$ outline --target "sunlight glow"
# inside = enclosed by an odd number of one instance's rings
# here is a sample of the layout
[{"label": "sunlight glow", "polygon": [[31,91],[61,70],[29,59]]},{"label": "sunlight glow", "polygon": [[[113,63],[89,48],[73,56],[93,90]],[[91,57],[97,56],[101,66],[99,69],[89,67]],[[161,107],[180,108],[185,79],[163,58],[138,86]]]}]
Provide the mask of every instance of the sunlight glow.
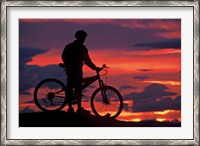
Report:
[{"label": "sunlight glow", "polygon": [[164,118],[157,118],[156,121],[161,122],[166,121],[166,119]]},{"label": "sunlight glow", "polygon": [[144,81],[141,82],[145,83],[155,83],[169,85],[176,86],[180,86],[181,84],[181,82],[179,81],[165,81],[151,80],[148,80]]},{"label": "sunlight glow", "polygon": [[143,121],[139,118],[134,118],[130,121],[137,122]]},{"label": "sunlight glow", "polygon": [[154,112],[154,114],[163,115],[167,114],[168,113],[173,111],[169,110],[166,110],[164,111],[158,111]]},{"label": "sunlight glow", "polygon": [[150,112],[152,111],[148,112],[130,112],[123,110],[122,112],[117,119],[121,121],[137,121],[137,122],[145,120],[149,120],[154,119],[161,122],[166,121],[181,121],[181,111],[179,110],[170,110],[158,111]]}]

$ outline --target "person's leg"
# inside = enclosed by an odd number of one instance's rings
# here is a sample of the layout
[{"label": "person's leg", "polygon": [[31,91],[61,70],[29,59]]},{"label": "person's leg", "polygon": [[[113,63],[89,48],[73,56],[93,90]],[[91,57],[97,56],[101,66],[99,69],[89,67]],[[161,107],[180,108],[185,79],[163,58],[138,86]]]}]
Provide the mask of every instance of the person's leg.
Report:
[{"label": "person's leg", "polygon": [[82,81],[79,79],[76,84],[75,88],[76,94],[78,101],[78,109],[82,107],[82,103],[81,105],[82,101]]},{"label": "person's leg", "polygon": [[88,114],[91,112],[87,110],[85,110],[82,106],[82,75],[80,75],[79,78],[78,77],[76,81],[78,81],[76,83],[75,90],[77,94],[78,100],[78,106],[77,113],[80,114]]},{"label": "person's leg", "polygon": [[74,74],[68,71],[67,74],[67,83],[66,90],[67,94],[66,92],[67,96],[67,98],[66,96],[67,100],[69,109],[70,109],[74,108],[72,106],[73,90],[74,83],[73,79],[74,79],[72,75]]},{"label": "person's leg", "polygon": [[68,106],[69,108],[73,108],[72,105],[73,89],[72,85],[68,82],[66,89],[67,93],[67,98]]},{"label": "person's leg", "polygon": [[75,83],[75,87],[74,85],[76,94],[78,101],[78,108],[79,110],[82,106],[81,107],[82,99],[82,77],[83,75],[81,70],[77,71]]}]

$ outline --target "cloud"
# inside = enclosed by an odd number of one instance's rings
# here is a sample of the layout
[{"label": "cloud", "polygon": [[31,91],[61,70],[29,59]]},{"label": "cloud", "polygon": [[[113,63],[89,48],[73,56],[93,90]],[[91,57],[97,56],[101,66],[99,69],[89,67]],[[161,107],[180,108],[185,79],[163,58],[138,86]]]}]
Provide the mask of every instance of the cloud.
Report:
[{"label": "cloud", "polygon": [[31,95],[31,93],[26,91],[23,91],[22,88],[20,93],[24,95]]},{"label": "cloud", "polygon": [[135,76],[132,78],[143,81],[144,80],[150,79],[152,77],[144,75],[139,75],[141,76]]},{"label": "cloud", "polygon": [[146,51],[154,49],[153,50],[167,49],[171,48],[176,49],[180,49],[181,47],[181,39],[166,39],[168,40],[163,40],[154,42],[150,42],[138,43],[134,45],[134,47],[138,47],[139,48],[135,48],[133,49],[138,51],[141,50],[146,50]]},{"label": "cloud", "polygon": [[124,99],[132,99],[133,101],[132,111],[135,112],[144,112],[157,111],[170,110],[168,109],[175,110],[180,110],[181,108],[181,96],[178,96],[174,99],[173,99],[169,96],[173,96],[177,95],[177,93],[168,91],[169,90],[167,87],[167,86],[160,84],[151,84],[145,88],[143,92],[133,92],[127,95],[124,95]]},{"label": "cloud", "polygon": [[[27,39],[28,39],[28,43],[23,41],[20,41],[20,46],[27,46],[27,44],[30,46],[36,46],[40,48],[51,48],[49,47],[58,48],[63,48],[66,44],[71,42],[74,38],[74,33],[79,29],[83,29],[88,32],[88,36],[86,40],[87,46],[90,49],[105,49],[109,48],[120,49],[125,48],[132,46],[132,41],[137,42],[141,42],[141,40],[156,41],[154,40],[162,37],[154,35],[160,33],[164,34],[176,31],[180,32],[180,20],[168,19],[20,19],[19,28],[20,40]],[[173,36],[170,38],[174,38]]]},{"label": "cloud", "polygon": [[34,110],[29,107],[25,107],[24,109],[19,112],[22,113],[31,113],[36,112]]},{"label": "cloud", "polygon": [[42,67],[35,65],[25,65],[24,70],[20,72],[19,77],[19,88],[20,94],[24,93],[26,91],[31,88],[35,88],[38,83],[42,80],[46,78],[55,78],[62,81],[65,85],[66,83],[66,75],[64,71],[57,65],[50,65]]},{"label": "cloud", "polygon": [[179,96],[174,100],[169,97],[164,98],[157,101],[152,101],[140,102],[136,102],[134,108],[133,106],[133,111],[141,112],[152,111],[156,111],[171,110],[180,110],[181,108],[181,97]]},{"label": "cloud", "polygon": [[134,29],[143,29],[147,30],[150,29],[167,31],[171,31],[180,30],[181,20],[179,19],[180,20],[176,19],[178,20],[170,19],[133,19],[133,21],[131,21],[131,23],[128,21],[121,21],[121,26]]},{"label": "cloud", "polygon": [[148,72],[153,70],[151,69],[139,69],[139,71],[144,72]]},{"label": "cloud", "polygon": [[181,84],[181,82],[180,81],[166,80],[149,80],[147,81],[143,81],[143,83],[155,83],[168,85],[175,86],[180,86]]},{"label": "cloud", "polygon": [[139,87],[128,86],[130,85],[123,85],[125,86],[120,86],[120,91],[130,89],[137,89]]},{"label": "cloud", "polygon": [[32,57],[37,55],[40,54],[46,53],[48,50],[36,48],[22,47],[20,47],[19,50],[19,70],[21,71],[23,70],[26,63],[32,61]]},{"label": "cloud", "polygon": [[61,80],[65,79],[66,76],[64,71],[57,65],[49,65],[42,67],[35,65],[27,65],[26,63],[32,60],[32,56],[33,57],[40,54],[46,53],[49,50],[47,49],[34,48],[24,47],[20,47],[19,50],[19,88],[20,94],[27,94],[27,90],[36,86],[38,82],[45,78],[50,77],[52,77],[57,78]]},{"label": "cloud", "polygon": [[181,20],[176,19],[122,19],[124,20],[120,19],[20,19],[20,23],[49,23],[62,22],[76,24],[111,24],[116,25],[127,28],[134,29],[156,29],[171,30],[171,29],[175,30],[180,29]]},{"label": "cloud", "polygon": [[48,50],[36,48],[22,47],[20,47],[19,50],[20,54],[19,52],[19,57],[22,58],[31,58],[33,56],[47,52]]}]

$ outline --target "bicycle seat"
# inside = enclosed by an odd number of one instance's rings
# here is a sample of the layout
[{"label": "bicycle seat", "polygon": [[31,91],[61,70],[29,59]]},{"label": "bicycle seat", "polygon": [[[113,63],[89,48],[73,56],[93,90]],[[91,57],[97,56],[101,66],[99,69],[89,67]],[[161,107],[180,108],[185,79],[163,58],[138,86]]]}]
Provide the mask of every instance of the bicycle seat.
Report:
[{"label": "bicycle seat", "polygon": [[59,63],[59,66],[63,68],[66,68],[64,64],[65,63]]}]

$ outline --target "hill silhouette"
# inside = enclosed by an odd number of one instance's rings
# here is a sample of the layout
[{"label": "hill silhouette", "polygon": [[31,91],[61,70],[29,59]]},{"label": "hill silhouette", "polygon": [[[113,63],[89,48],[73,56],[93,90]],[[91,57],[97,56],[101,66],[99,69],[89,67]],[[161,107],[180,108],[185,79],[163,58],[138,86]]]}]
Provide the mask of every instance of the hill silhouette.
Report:
[{"label": "hill silhouette", "polygon": [[26,113],[20,113],[19,116],[19,127],[180,127],[182,123],[178,122],[160,122],[153,120],[143,121],[137,122],[133,122],[121,121],[107,117],[98,117],[94,115],[90,114],[85,114],[79,115],[75,114],[71,114],[67,112],[62,111],[60,112],[46,112]]}]

